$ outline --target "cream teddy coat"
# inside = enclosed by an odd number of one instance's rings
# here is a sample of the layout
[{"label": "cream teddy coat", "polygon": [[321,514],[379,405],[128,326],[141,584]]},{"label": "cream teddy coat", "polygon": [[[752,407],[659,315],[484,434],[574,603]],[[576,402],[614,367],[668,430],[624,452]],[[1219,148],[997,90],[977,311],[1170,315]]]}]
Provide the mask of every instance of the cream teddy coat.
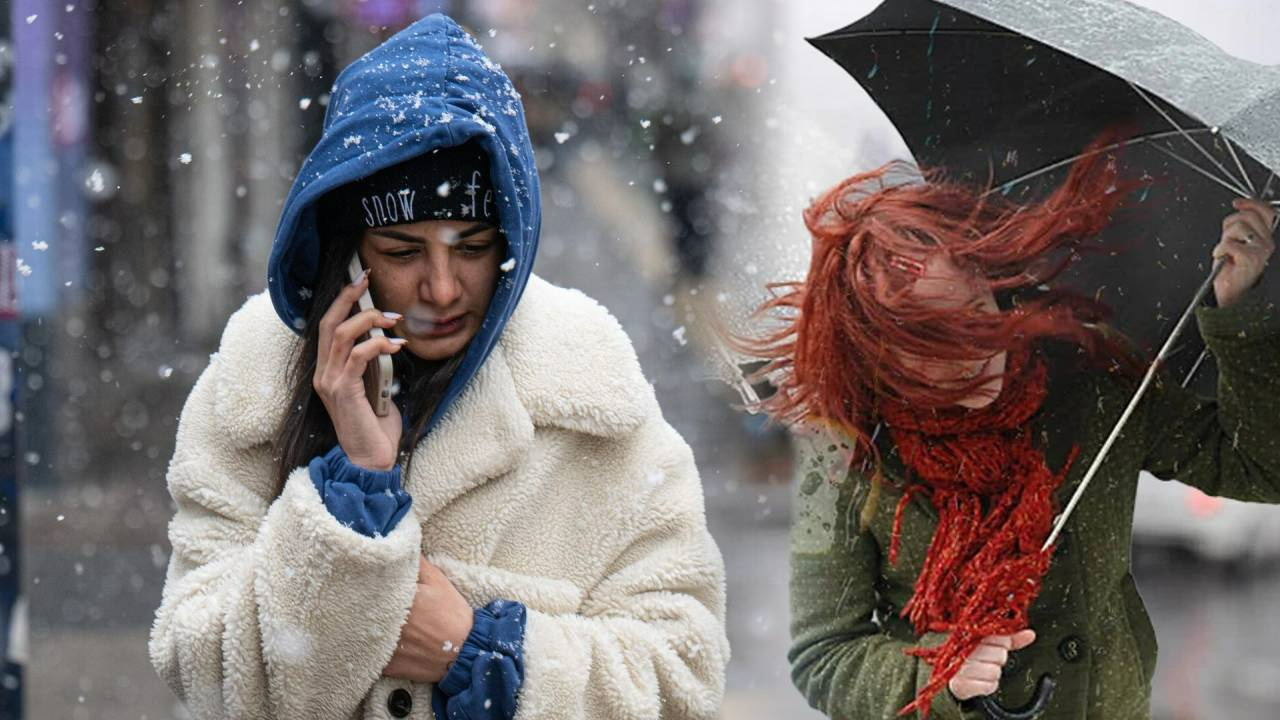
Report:
[{"label": "cream teddy coat", "polygon": [[379,677],[393,650],[413,599],[419,552],[438,565],[474,607],[502,597],[526,604],[525,677],[519,693],[517,718],[710,718],[718,714],[728,656],[722,559],[706,527],[700,482],[691,451],[664,419],[627,337],[609,312],[580,292],[556,287],[534,275],[494,352],[439,423],[417,446],[405,489],[413,498],[411,511],[386,537],[364,537],[338,523],[325,508],[304,466],[294,470],[277,496],[270,444],[288,402],[283,372],[300,340],[281,324],[265,292],[250,298],[229,320],[220,347],[195,385],[181,416],[167,483],[178,509],[168,531],[173,550],[149,648],[154,666],[197,718],[389,718],[388,695],[400,687],[412,693],[411,718],[431,718],[431,686]]}]

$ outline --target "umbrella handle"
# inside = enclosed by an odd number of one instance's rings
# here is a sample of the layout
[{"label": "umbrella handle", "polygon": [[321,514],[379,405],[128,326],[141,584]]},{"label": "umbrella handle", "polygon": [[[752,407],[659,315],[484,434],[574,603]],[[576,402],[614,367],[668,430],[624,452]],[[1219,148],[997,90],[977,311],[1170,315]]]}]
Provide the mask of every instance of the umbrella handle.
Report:
[{"label": "umbrella handle", "polygon": [[1038,682],[1034,696],[1028,704],[1018,709],[1008,709],[1003,707],[991,696],[984,696],[978,702],[978,706],[989,720],[1030,720],[1044,711],[1052,697],[1056,684],[1054,678],[1048,674],[1043,674]]}]

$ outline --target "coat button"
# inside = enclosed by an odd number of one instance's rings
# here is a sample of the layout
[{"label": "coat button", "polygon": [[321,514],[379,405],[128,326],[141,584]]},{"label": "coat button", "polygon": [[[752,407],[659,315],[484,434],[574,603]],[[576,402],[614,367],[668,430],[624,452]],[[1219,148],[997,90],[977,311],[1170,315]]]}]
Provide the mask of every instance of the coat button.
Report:
[{"label": "coat button", "polygon": [[1083,656],[1084,642],[1082,638],[1073,635],[1068,637],[1061,641],[1058,647],[1059,654],[1063,660],[1072,663],[1076,662]]},{"label": "coat button", "polygon": [[391,715],[396,718],[404,718],[408,716],[412,710],[413,704],[413,699],[411,693],[407,690],[403,688],[397,688],[390,693],[387,700],[387,708]]}]

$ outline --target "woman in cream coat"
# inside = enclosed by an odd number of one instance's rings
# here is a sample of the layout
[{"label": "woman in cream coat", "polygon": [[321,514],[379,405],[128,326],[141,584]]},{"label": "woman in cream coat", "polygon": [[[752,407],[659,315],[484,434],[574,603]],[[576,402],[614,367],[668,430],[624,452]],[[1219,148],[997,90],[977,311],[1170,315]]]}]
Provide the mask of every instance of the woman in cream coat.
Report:
[{"label": "woman in cream coat", "polygon": [[[285,207],[270,270],[270,292],[252,297],[230,319],[220,344],[183,410],[167,481],[178,510],[169,528],[173,552],[150,646],[154,666],[198,718],[502,717],[533,718],[708,718],[717,716],[729,648],[724,633],[723,564],[705,525],[700,483],[690,450],[663,417],[619,323],[593,300],[530,275],[539,224],[537,181],[521,113],[475,111],[471,120],[447,121],[439,106],[421,102],[426,119],[400,126],[397,108],[369,94],[378,73],[394,72],[409,88],[447,86],[443,100],[516,97],[502,74],[449,19],[436,15],[416,23],[352,66],[338,80],[322,140],[304,166]],[[308,324],[325,311],[302,302],[311,297],[344,319],[361,281],[326,294],[313,274],[326,272],[314,204],[375,171],[402,165],[432,148],[448,150],[468,141],[483,151],[497,218],[476,253],[494,253],[484,317],[439,321],[421,333],[428,344],[475,320],[431,412],[403,408],[407,440],[392,470],[360,462],[336,418],[341,446],[281,474],[280,431],[306,412],[289,369],[317,338]],[[373,275],[363,279],[381,309],[395,309],[388,280],[413,262],[437,285],[439,263],[474,263],[467,245],[431,246],[431,232],[450,223],[396,224],[372,214],[363,219],[370,229],[423,231],[423,251],[404,264],[366,234],[359,251]],[[415,348],[414,327],[393,312],[381,327],[405,338],[374,349],[386,353]],[[464,601],[467,614],[453,640],[415,630],[450,614]],[[400,127],[413,141],[370,142],[368,133]],[[321,355],[315,389],[334,416],[332,388],[326,395]],[[388,63],[403,51],[432,63]],[[364,149],[352,142],[354,122],[364,122]],[[341,334],[321,321],[320,340]],[[354,314],[342,326],[373,316]]]}]

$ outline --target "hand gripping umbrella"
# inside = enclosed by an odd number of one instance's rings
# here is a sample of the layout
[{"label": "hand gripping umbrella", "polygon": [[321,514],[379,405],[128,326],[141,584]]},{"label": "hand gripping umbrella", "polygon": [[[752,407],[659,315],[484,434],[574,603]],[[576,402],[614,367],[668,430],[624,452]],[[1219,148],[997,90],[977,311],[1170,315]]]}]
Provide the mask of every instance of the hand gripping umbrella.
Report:
[{"label": "hand gripping umbrella", "polygon": [[[1276,205],[1276,169],[1280,167],[1280,69],[1233,58],[1202,37],[1166,17],[1119,0],[1079,0],[1069,3],[1040,0],[886,0],[868,15],[847,27],[810,40],[859,82],[892,121],[921,165],[944,167],[953,178],[992,183],[993,190],[1027,201],[1047,194],[1090,142],[1109,128],[1131,128],[1127,139],[1093,151],[1116,155],[1121,171],[1151,181],[1140,197],[1143,236],[1152,243],[1126,252],[1126,262],[1083,259],[1063,279],[1069,283],[1084,283],[1115,298],[1116,322],[1133,339],[1150,348],[1165,337],[1148,371],[1041,548],[1048,551],[1161,366],[1187,372],[1185,385],[1206,355],[1174,352],[1192,313],[1207,294],[1224,260],[1207,267],[1205,238],[1218,238],[1222,213],[1205,212],[1238,197],[1256,197]],[[1046,708],[1054,680],[1045,675],[1027,707],[1009,711],[988,697],[981,704],[991,718],[1031,718]],[[1192,297],[1185,309],[1176,314],[1163,304],[1168,296]],[[1133,219],[1118,217],[1109,232],[1133,234]]]}]

